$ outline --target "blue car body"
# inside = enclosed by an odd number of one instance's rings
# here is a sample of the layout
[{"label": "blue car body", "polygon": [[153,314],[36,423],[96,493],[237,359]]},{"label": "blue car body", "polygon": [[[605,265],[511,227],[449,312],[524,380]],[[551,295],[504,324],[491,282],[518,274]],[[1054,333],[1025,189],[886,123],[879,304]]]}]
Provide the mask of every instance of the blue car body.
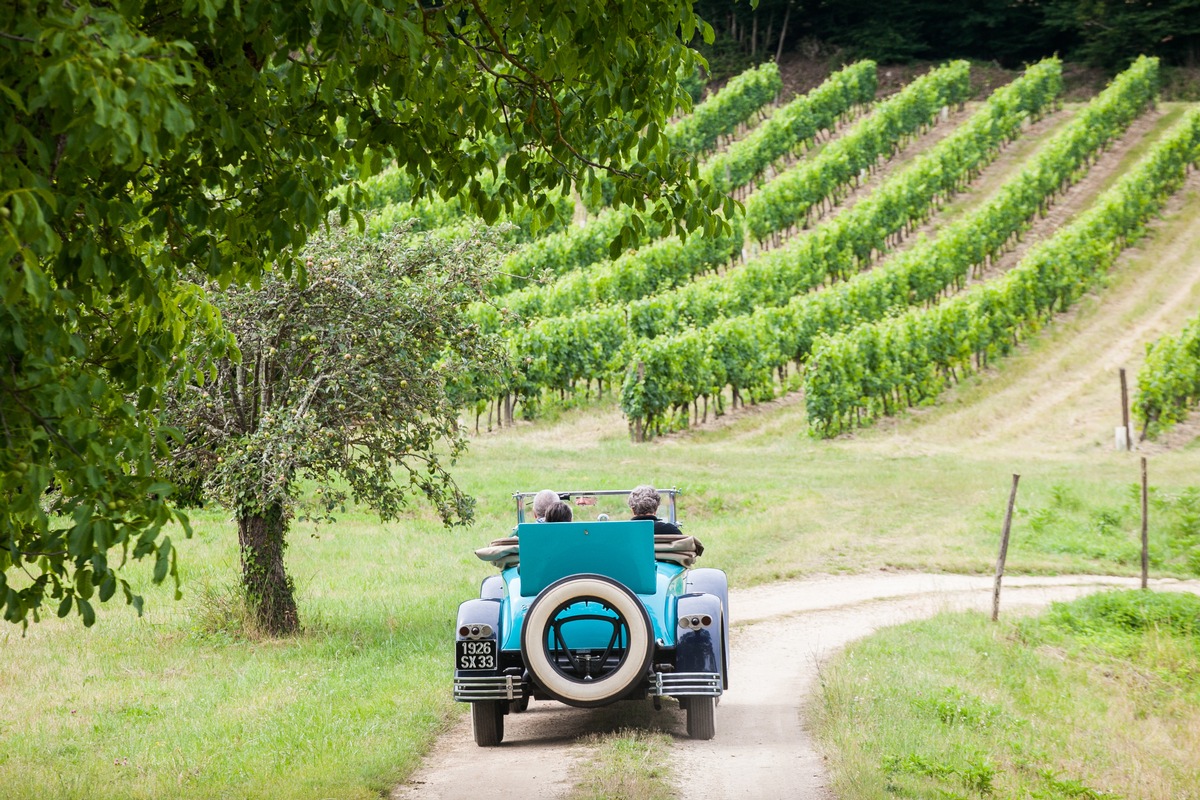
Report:
[{"label": "blue car body", "polygon": [[524,709],[531,698],[556,700],[577,707],[595,707],[626,699],[675,697],[687,712],[689,733],[698,738],[711,738],[714,701],[728,686],[728,592],[724,573],[715,569],[692,569],[688,537],[654,535],[654,522],[600,520],[566,523],[519,523],[501,563],[501,574],[484,580],[479,597],[460,604],[456,628],[455,699],[472,703],[477,743],[484,746],[499,744],[503,736],[503,715]]}]

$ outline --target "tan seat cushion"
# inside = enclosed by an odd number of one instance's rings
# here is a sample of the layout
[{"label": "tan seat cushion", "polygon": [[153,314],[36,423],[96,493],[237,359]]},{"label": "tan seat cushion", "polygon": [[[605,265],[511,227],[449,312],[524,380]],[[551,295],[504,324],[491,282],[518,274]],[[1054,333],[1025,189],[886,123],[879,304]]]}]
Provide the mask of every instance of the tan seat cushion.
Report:
[{"label": "tan seat cushion", "polygon": [[[655,559],[689,567],[693,565],[702,547],[694,537],[685,535],[657,535],[654,542]],[[475,554],[481,560],[491,563],[502,570],[519,563],[519,540],[515,537],[506,537],[491,541],[489,546],[476,549]]]},{"label": "tan seat cushion", "polygon": [[476,549],[475,553],[478,558],[493,564],[502,570],[515,565],[519,562],[519,540],[515,537],[507,537],[493,540],[489,546]]}]

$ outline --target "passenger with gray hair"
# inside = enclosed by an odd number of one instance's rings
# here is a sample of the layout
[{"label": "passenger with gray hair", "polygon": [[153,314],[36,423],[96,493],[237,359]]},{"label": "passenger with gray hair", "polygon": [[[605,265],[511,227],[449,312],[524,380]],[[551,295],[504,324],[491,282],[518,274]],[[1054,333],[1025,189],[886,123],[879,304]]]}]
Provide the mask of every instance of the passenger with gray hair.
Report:
[{"label": "passenger with gray hair", "polygon": [[559,494],[551,490],[547,489],[540,491],[535,495],[532,506],[533,514],[536,522],[544,522],[547,513],[551,507],[560,502]]},{"label": "passenger with gray hair", "polygon": [[630,492],[627,502],[633,513],[632,520],[649,520],[654,521],[654,532],[655,536],[664,535],[682,536],[682,532],[675,524],[659,519],[657,513],[660,501],[659,493],[652,485],[639,485]]}]

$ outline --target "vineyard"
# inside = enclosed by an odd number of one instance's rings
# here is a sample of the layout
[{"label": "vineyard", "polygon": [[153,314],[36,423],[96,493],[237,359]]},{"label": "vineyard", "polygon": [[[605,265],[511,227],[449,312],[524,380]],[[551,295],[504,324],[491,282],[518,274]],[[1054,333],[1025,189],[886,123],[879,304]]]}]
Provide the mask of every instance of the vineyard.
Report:
[{"label": "vineyard", "polygon": [[[570,6],[299,4],[284,15],[219,3],[164,17],[117,4],[16,4],[0,34],[12,65],[8,196],[0,191],[0,231],[12,245],[0,414],[8,444],[0,463],[0,591],[10,623],[0,681],[22,693],[3,730],[0,798],[387,798],[467,796],[488,773],[487,796],[636,797],[1031,797],[1200,799],[1200,661],[1193,603],[1175,606],[1171,594],[1200,591],[1200,71],[1200,32],[1147,56],[1088,66],[1060,47],[1013,49],[1025,28],[987,28],[1006,61],[941,47],[932,62],[810,41],[814,20],[841,21],[851,4],[736,4],[718,21],[749,39],[738,61],[714,48],[710,75],[668,58],[689,23],[653,6]],[[470,627],[496,582],[482,547],[514,531],[514,492],[559,491],[577,521],[627,517],[627,507],[581,495],[642,484],[678,489],[675,522],[706,551],[684,590],[720,570],[728,577],[730,679],[711,741],[686,741],[690,698],[571,709],[535,696],[493,702],[505,745],[476,749],[471,728],[486,720],[451,692],[456,604]],[[919,8],[971,21],[1081,14],[1087,22],[1181,19],[1178,5],[1053,3]],[[878,40],[906,36],[905,15],[863,4]],[[1100,617],[1071,597],[1127,586]],[[989,621],[993,564],[1004,576],[998,619]]]},{"label": "vineyard", "polygon": [[[1142,57],[1090,101],[1063,107],[1061,63],[1049,58],[989,94],[973,99],[969,64],[954,61],[914,79],[888,97],[877,97],[877,66],[868,60],[849,65],[801,97],[781,98],[778,71],[770,63],[737,77],[663,132],[674,144],[697,154],[700,175],[740,201],[742,210],[719,237],[681,239],[636,218],[626,207],[607,208],[605,196],[542,198],[501,218],[514,245],[493,282],[491,299],[470,312],[481,328],[504,338],[511,361],[506,378],[469,381],[457,390],[476,427],[511,424],[516,416],[535,419],[543,405],[595,397],[618,404],[637,440],[702,423],[742,406],[794,394],[804,401],[810,434],[829,437],[917,407],[933,406],[946,390],[999,363],[1023,343],[1047,330],[1086,293],[1101,291],[1125,249],[1139,241],[1200,159],[1200,110],[1158,107],[1158,61]],[[1133,408],[1143,430],[1150,436],[1184,417],[1200,393],[1200,321],[1194,320],[1150,347]],[[413,202],[402,179],[387,172],[364,189],[378,207],[368,229],[371,236],[403,220],[450,237],[470,224],[454,200]],[[1140,151],[1117,181],[1090,174],[1113,149]],[[610,245],[621,230],[636,231],[637,248],[613,253]],[[555,206],[554,223],[541,226],[545,204]],[[1102,192],[1077,187],[1100,180],[1112,183]]]}]

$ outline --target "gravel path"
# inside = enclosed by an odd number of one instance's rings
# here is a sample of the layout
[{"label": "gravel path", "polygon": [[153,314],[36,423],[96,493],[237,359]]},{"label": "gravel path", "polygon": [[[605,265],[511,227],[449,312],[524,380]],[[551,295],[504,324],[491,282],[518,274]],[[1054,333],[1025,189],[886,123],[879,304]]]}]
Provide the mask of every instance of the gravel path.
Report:
[{"label": "gravel path", "polygon": [[[802,712],[817,690],[820,665],[846,644],[885,627],[951,610],[972,609],[991,613],[991,577],[914,574],[888,574],[822,578],[735,591],[731,596],[732,644],[731,686],[717,709],[717,737],[709,742],[691,741],[684,733],[683,716],[671,702],[663,707],[663,726],[677,738],[671,764],[681,800],[724,798],[781,798],[832,799],[822,758],[807,728]],[[620,707],[587,711],[548,702],[533,702],[526,713],[507,716],[504,744],[497,748],[478,748],[474,744],[466,716],[442,738],[420,769],[391,795],[395,799],[450,800],[551,798],[567,796],[573,786],[578,764],[591,753],[585,737],[622,726]],[[1109,587],[1137,587],[1136,579],[1086,576],[1006,578],[1002,598],[1002,614],[1043,606]],[[1154,588],[1200,592],[1200,581],[1153,581]]]}]

